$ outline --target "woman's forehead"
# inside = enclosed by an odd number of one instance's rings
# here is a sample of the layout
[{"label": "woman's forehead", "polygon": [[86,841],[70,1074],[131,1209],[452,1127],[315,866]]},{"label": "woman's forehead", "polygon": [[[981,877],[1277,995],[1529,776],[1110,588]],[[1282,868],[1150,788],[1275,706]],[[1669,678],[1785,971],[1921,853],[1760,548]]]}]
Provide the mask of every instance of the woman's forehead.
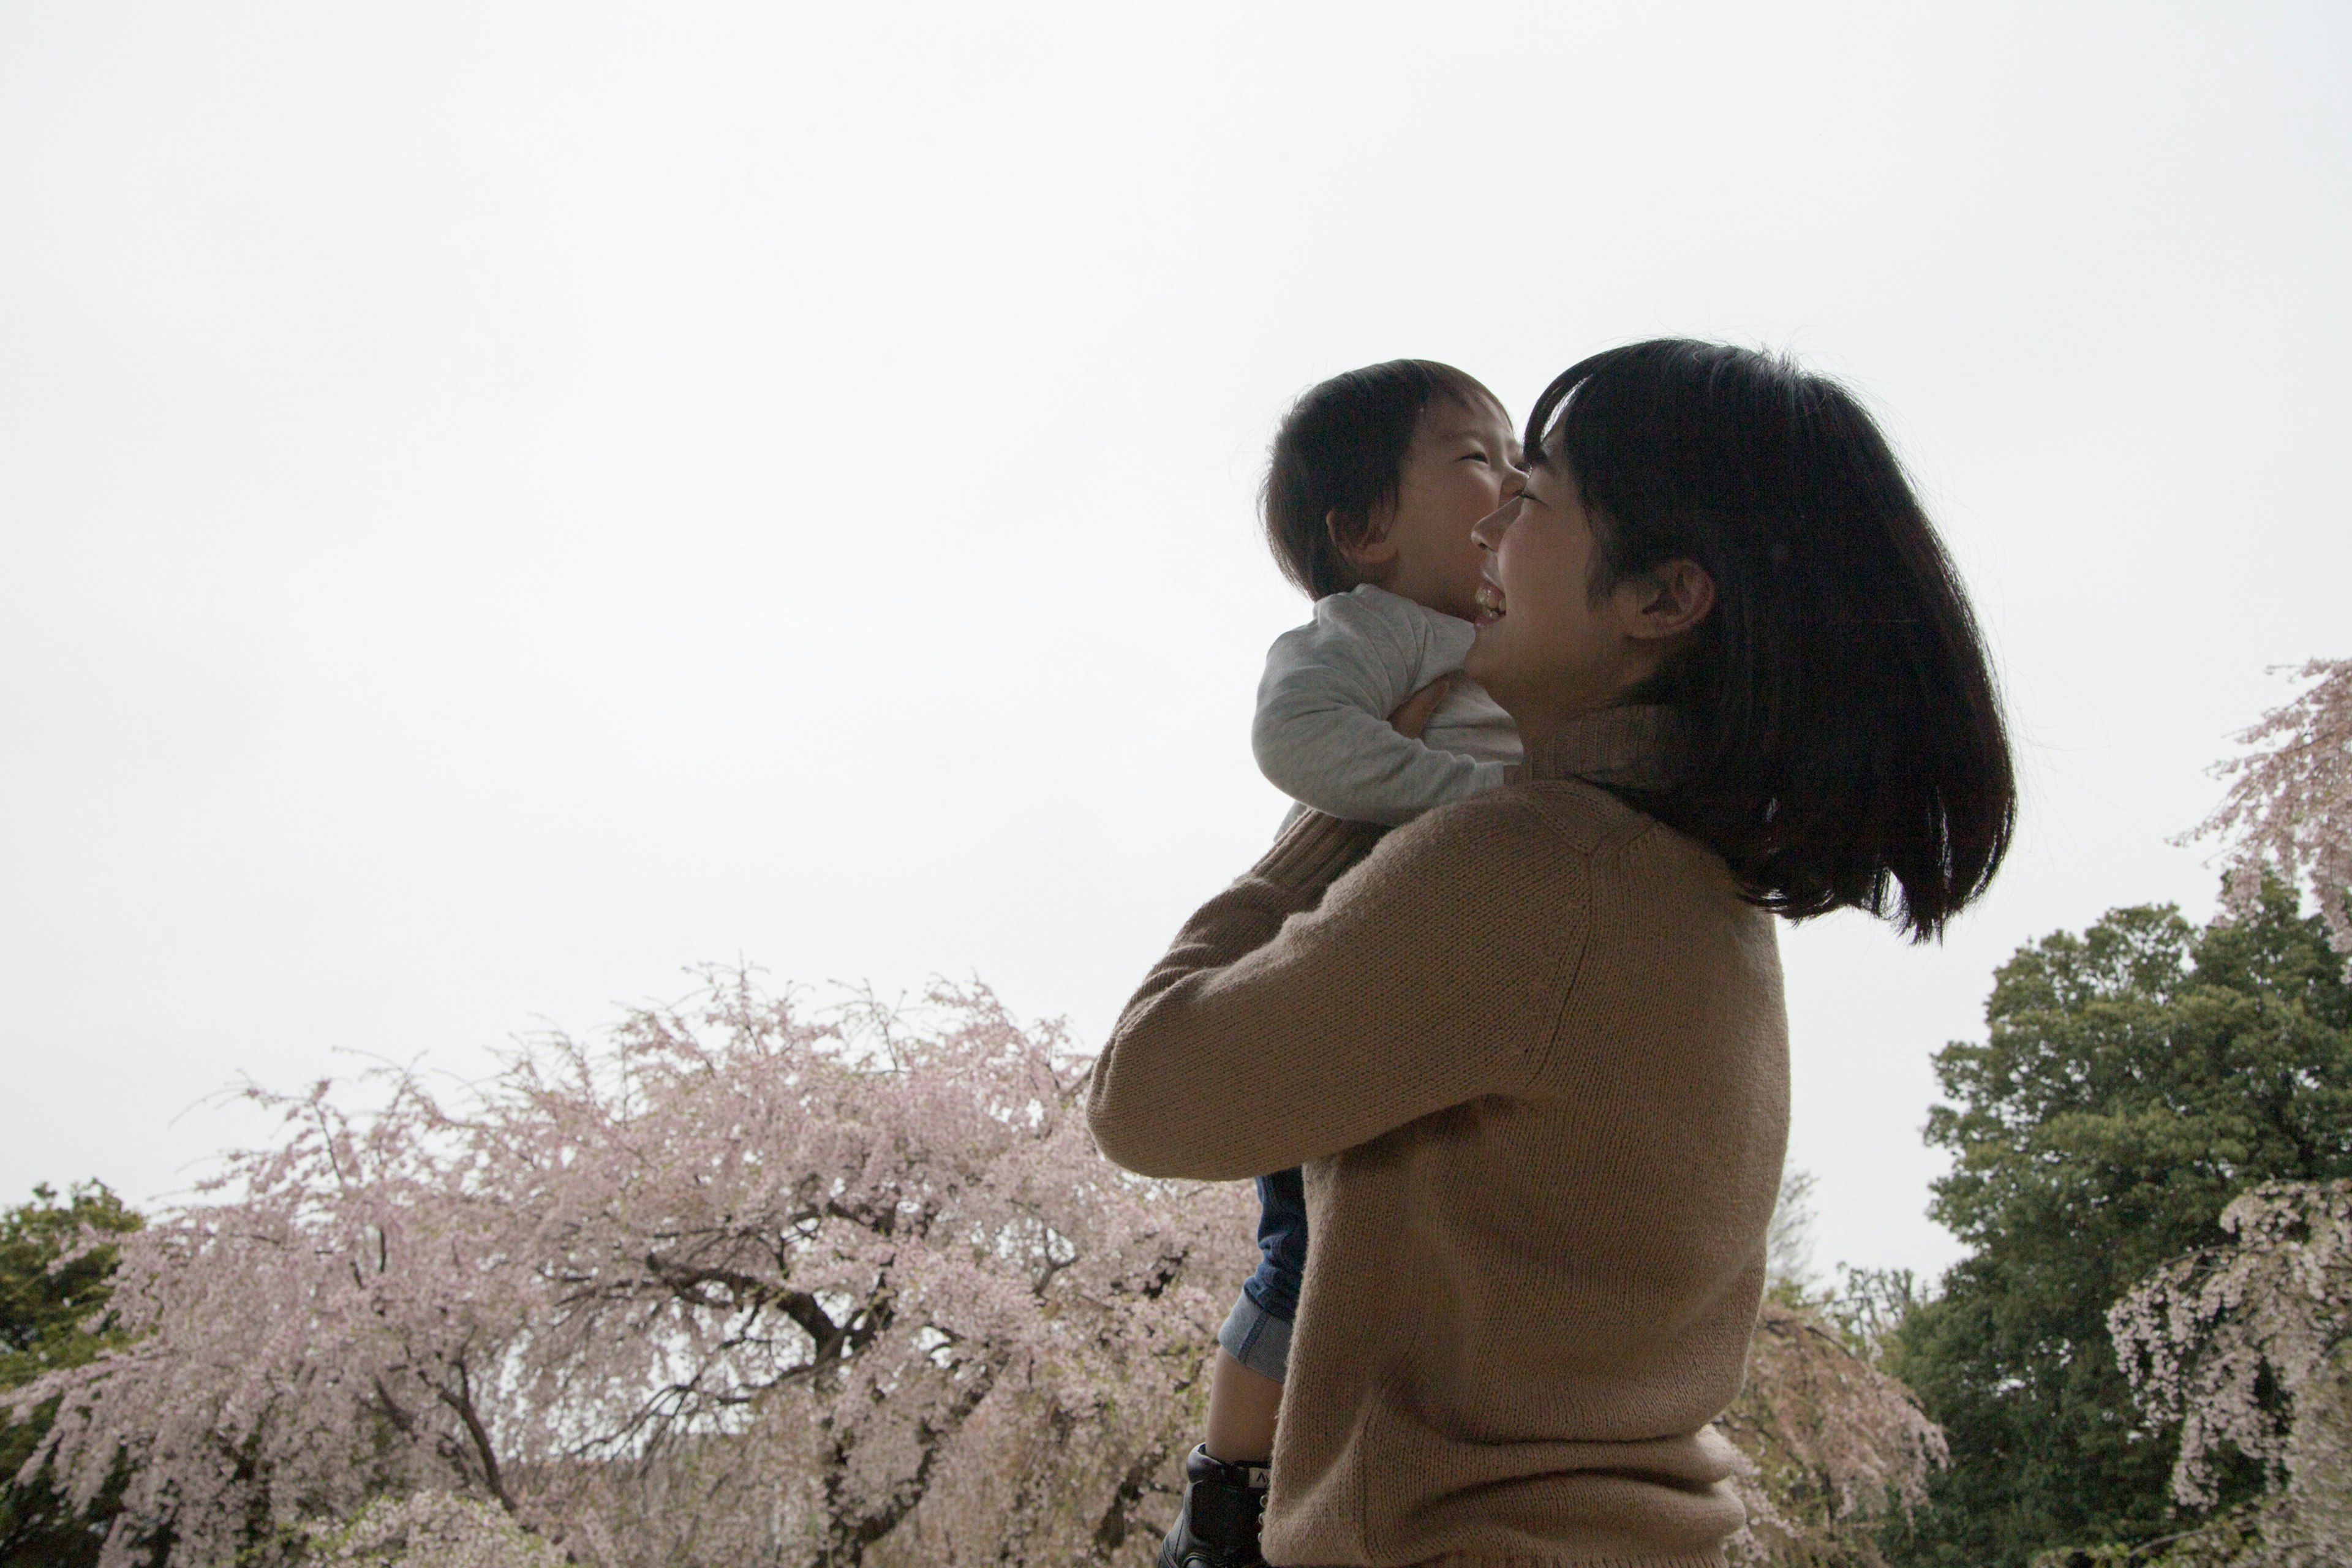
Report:
[{"label": "woman's forehead", "polygon": [[1536,445],[1527,450],[1526,458],[1530,467],[1555,467],[1560,464],[1563,446],[1564,420],[1556,413],[1541,434]]}]

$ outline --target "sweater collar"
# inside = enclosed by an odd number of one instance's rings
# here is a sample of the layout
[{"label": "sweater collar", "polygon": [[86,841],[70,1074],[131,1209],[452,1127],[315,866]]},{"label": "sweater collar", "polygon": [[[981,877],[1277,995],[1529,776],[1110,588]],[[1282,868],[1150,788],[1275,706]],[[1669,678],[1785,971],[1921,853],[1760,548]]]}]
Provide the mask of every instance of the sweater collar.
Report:
[{"label": "sweater collar", "polygon": [[1641,789],[1661,789],[1673,782],[1686,762],[1687,722],[1680,710],[1666,705],[1644,704],[1607,708],[1570,720],[1527,758],[1529,777],[1538,780],[1579,778],[1598,784]]}]

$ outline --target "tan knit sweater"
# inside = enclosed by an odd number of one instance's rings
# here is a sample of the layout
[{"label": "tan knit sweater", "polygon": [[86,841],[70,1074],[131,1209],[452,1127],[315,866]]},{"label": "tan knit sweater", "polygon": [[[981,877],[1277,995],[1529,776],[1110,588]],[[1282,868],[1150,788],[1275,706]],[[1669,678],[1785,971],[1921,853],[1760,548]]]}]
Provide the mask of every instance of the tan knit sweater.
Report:
[{"label": "tan knit sweater", "polygon": [[1737,1395],[1763,1285],[1766,1233],[1784,1153],[1788,1060],[1780,971],[1771,918],[1741,901],[1721,859],[1585,781],[1654,782],[1672,720],[1663,710],[1622,709],[1573,723],[1529,760],[1529,782],[1438,810],[1392,833],[1308,815],[1255,868],[1196,913],[1130,1002],[1094,1072],[1089,1119],[1101,1149],[1117,1163],[1148,1174],[1224,1180],[1305,1164],[1310,1247],[1284,1393],[1264,1544],[1277,1565],[1714,1568],[1743,1513],[1727,1481],[1736,1457],[1709,1424]]}]

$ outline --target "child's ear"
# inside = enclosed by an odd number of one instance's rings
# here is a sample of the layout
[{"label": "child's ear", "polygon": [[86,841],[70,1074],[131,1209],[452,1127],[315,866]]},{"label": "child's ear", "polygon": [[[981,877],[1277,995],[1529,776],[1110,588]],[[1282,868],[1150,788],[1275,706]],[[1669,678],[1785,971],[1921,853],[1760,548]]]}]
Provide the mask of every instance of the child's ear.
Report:
[{"label": "child's ear", "polygon": [[1375,581],[1396,559],[1398,549],[1388,538],[1386,528],[1360,527],[1334,509],[1326,513],[1326,531],[1334,547],[1347,562],[1371,581]]}]

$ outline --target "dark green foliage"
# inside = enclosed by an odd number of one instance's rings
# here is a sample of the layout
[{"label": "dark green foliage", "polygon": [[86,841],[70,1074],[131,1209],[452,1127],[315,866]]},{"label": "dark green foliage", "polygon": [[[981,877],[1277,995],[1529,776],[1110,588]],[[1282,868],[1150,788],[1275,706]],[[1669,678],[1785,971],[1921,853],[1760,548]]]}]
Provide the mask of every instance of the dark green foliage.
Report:
[{"label": "dark green foliage", "polygon": [[[140,1228],[142,1219],[100,1184],[75,1187],[68,1203],[59,1204],[52,1188],[36,1187],[35,1201],[0,1215],[0,1389],[16,1387],[54,1368],[86,1363],[116,1340],[103,1316],[116,1259],[111,1246],[86,1250],[60,1268],[52,1267],[82,1244],[87,1229],[120,1235]],[[0,1426],[0,1568],[67,1568],[96,1562],[100,1537],[95,1521],[74,1514],[42,1478],[20,1486],[14,1479],[47,1426],[46,1409],[26,1423]]]},{"label": "dark green foliage", "polygon": [[1987,1044],[1951,1044],[1937,1058],[1947,1104],[1931,1110],[1927,1136],[1957,1154],[1956,1170],[1937,1184],[1932,1214],[1975,1250],[1948,1275],[1938,1298],[1912,1308],[1887,1346],[1887,1364],[1947,1428],[1955,1461],[1932,1485],[1933,1506],[1885,1542],[1895,1562],[1954,1568],[2006,1568],[2047,1547],[2145,1540],[2179,1529],[2168,1489],[2175,1440],[2142,1425],[2115,1360],[2103,1317],[2109,1305],[2167,1258],[2223,1240],[2215,1221],[2229,1199],[2263,1180],[2352,1176],[2352,995],[2318,920],[2299,917],[2291,890],[2273,886],[2252,918],[2197,931],[2168,907],[2116,910],[2079,937],[2062,932],[2021,951],[1996,974]]}]

